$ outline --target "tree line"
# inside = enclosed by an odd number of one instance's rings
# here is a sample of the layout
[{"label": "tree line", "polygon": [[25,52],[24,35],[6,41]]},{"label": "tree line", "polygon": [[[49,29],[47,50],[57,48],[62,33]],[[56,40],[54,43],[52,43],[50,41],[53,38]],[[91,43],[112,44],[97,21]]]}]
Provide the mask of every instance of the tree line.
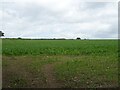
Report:
[{"label": "tree line", "polygon": [[[67,40],[64,38],[57,38],[59,39],[54,38],[52,39],[39,39],[42,40]],[[4,34],[1,30],[0,33],[0,37],[4,36]],[[79,37],[75,38],[78,40],[81,40],[81,38]],[[16,38],[19,39],[23,39],[20,37]],[[84,40],[86,40],[85,38]]]}]

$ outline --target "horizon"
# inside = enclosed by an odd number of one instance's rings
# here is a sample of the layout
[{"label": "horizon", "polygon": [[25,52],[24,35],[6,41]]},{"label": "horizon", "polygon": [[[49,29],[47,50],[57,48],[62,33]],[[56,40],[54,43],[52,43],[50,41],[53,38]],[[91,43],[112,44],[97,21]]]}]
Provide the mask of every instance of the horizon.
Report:
[{"label": "horizon", "polygon": [[[24,39],[28,39],[33,40],[31,39],[36,40],[34,39],[38,40],[36,39],[41,40],[77,40],[77,39],[79,37],[73,38],[61,38],[63,37],[57,38],[32,38],[26,37],[28,38],[16,37],[9,37],[11,38],[5,37],[1,37],[1,39],[22,39],[20,40]],[[78,39],[79,40],[120,40],[117,38],[101,38],[103,39],[99,38],[82,38]]]}]

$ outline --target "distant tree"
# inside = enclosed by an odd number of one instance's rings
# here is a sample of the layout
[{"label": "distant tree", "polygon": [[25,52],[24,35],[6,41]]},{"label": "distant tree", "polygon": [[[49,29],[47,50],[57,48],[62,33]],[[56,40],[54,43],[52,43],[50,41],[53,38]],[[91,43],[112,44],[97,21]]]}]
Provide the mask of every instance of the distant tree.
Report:
[{"label": "distant tree", "polygon": [[81,40],[81,38],[79,37],[75,38],[78,40]]},{"label": "distant tree", "polygon": [[18,39],[23,39],[20,37],[18,37]]},{"label": "distant tree", "polygon": [[3,36],[4,36],[4,34],[1,30],[0,32],[0,37]]}]

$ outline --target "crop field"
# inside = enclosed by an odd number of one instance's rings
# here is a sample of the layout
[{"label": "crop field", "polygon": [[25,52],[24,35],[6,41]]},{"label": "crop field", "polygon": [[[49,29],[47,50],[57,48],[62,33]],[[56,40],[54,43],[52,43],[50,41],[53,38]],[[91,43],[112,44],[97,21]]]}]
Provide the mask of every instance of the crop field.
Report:
[{"label": "crop field", "polygon": [[101,88],[99,87],[105,88],[118,87],[118,41],[116,40],[23,40],[3,39],[2,42],[2,59],[3,83],[2,81],[3,88],[27,88],[25,87],[32,88],[87,88]]}]

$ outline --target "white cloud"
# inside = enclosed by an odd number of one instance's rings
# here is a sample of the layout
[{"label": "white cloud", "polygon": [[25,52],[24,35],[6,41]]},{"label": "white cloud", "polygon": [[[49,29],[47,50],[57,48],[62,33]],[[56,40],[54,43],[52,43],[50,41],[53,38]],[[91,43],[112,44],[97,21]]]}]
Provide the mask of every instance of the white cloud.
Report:
[{"label": "white cloud", "polygon": [[[78,37],[85,38],[117,38],[118,31],[117,24],[118,15],[117,4],[116,2],[81,2],[78,0],[63,0],[65,1],[59,0],[24,0],[16,1],[18,0],[13,0],[13,2],[6,1],[6,3],[2,4],[4,6],[4,10],[3,14],[4,16],[3,25],[4,23],[3,30],[4,34],[5,32],[5,37],[14,37],[43,38],[60,38],[58,37],[67,38],[74,38]],[[1,7],[0,9],[0,13],[2,11]]]}]

